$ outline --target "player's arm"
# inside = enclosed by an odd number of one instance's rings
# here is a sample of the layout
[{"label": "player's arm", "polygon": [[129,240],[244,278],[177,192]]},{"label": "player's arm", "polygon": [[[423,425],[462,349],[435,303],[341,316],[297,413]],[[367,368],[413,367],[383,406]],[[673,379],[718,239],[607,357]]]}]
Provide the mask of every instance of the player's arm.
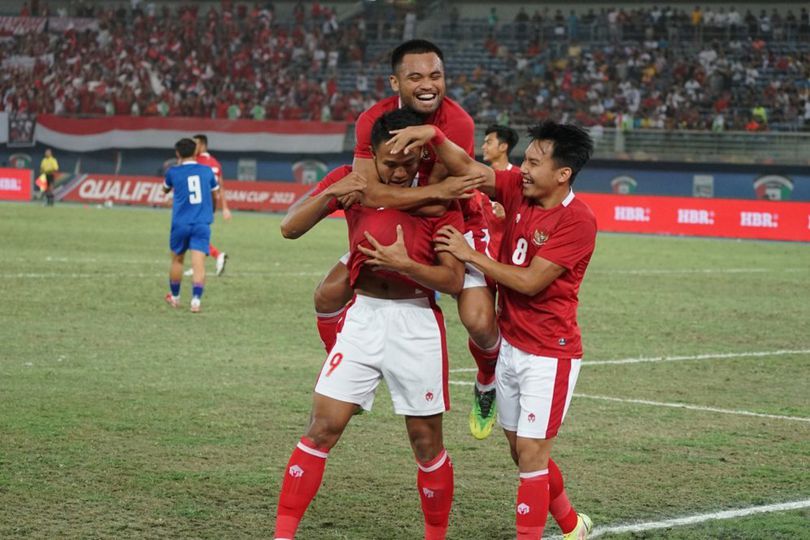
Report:
[{"label": "player's arm", "polygon": [[216,174],[219,186],[219,190],[221,205],[221,209],[223,217],[226,221],[231,219],[232,215],[227,202],[226,191],[224,184],[224,180],[221,174]]},{"label": "player's arm", "polygon": [[416,186],[405,190],[383,184],[380,180],[372,159],[354,157],[352,169],[368,179],[368,184],[365,190],[359,195],[359,202],[365,206],[375,208],[381,207],[404,210],[413,210],[416,215],[435,216],[442,215],[446,210],[447,205],[451,200],[459,198],[467,198],[472,195],[466,193],[475,187],[475,180],[466,181],[461,180],[446,185],[438,184],[422,186]]},{"label": "player's arm", "polygon": [[438,265],[426,265],[415,261],[409,257],[404,241],[403,231],[401,225],[397,225],[397,239],[393,244],[386,246],[382,245],[369,233],[365,231],[365,237],[373,248],[367,248],[358,244],[357,249],[370,258],[363,263],[375,269],[379,268],[395,271],[410,278],[424,287],[447,294],[459,294],[463,286],[464,274],[464,265],[457,259],[448,253],[437,253]]},{"label": "player's arm", "polygon": [[305,197],[291,206],[281,224],[281,232],[284,237],[290,239],[298,238],[307,232],[320,221],[338,208],[337,199],[353,192],[362,190],[366,185],[365,179],[357,173],[352,172],[314,196]]},{"label": "player's arm", "polygon": [[219,187],[212,190],[212,197],[213,211],[216,212],[217,208],[221,208],[224,214],[226,207],[225,199],[224,194],[222,190],[221,184],[219,184]]},{"label": "player's arm", "polygon": [[475,187],[490,196],[495,196],[495,173],[492,168],[475,160],[464,150],[447,137],[438,127],[431,125],[422,125],[418,126],[410,126],[401,130],[391,131],[394,135],[386,144],[390,145],[392,154],[402,151],[407,153],[428,143],[432,145],[449,175],[456,177],[480,178],[479,184]]},{"label": "player's arm", "polygon": [[441,253],[450,253],[460,261],[472,264],[499,284],[527,296],[533,296],[541,292],[567,270],[563,267],[539,256],[534,256],[528,267],[521,267],[494,261],[484,254],[476,251],[469,246],[462,233],[450,225],[441,228],[435,238],[437,251]]}]

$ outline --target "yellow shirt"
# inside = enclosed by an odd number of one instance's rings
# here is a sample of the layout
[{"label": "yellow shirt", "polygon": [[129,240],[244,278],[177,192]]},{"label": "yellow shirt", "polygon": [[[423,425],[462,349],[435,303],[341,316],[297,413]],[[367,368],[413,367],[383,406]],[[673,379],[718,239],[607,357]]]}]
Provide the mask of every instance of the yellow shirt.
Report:
[{"label": "yellow shirt", "polygon": [[51,174],[59,170],[58,161],[53,157],[46,157],[42,159],[40,166],[40,174]]}]

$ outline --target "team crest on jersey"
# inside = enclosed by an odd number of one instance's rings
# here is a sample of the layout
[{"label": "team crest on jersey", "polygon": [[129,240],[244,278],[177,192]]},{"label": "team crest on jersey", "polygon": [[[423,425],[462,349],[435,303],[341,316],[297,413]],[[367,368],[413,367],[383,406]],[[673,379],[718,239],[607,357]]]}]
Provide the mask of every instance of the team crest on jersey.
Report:
[{"label": "team crest on jersey", "polygon": [[533,234],[532,241],[537,247],[541,246],[545,243],[549,236],[548,232],[535,230]]}]

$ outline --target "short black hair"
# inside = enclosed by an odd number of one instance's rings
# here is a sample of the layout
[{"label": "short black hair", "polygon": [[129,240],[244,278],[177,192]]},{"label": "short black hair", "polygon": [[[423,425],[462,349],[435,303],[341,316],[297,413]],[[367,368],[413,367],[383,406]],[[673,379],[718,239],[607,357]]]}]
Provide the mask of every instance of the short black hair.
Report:
[{"label": "short black hair", "polygon": [[594,147],[593,141],[587,131],[580,127],[572,124],[559,124],[551,120],[547,120],[529,129],[529,135],[533,141],[553,141],[552,159],[557,167],[569,167],[573,170],[568,184],[573,184],[577,174],[588,161],[593,153]]},{"label": "short black hair", "polygon": [[444,64],[443,54],[440,48],[432,42],[422,39],[414,39],[405,42],[396,47],[391,54],[391,65],[392,73],[396,73],[398,68],[402,62],[405,55],[410,54],[416,54],[435,53]]},{"label": "short black hair", "polygon": [[193,136],[194,141],[199,141],[203,143],[207,148],[208,144],[208,139],[206,135],[202,134],[198,134]]},{"label": "short black hair", "polygon": [[402,129],[411,126],[420,125],[424,123],[424,117],[409,108],[405,107],[384,114],[377,119],[372,127],[371,136],[371,142],[372,148],[376,150],[379,145],[392,137],[390,131],[398,129]]},{"label": "short black hair", "polygon": [[194,156],[195,151],[196,147],[196,143],[194,140],[187,138],[183,138],[176,143],[174,147],[177,152],[181,158],[189,158]]},{"label": "short black hair", "polygon": [[507,144],[507,156],[509,156],[519,140],[519,135],[515,130],[507,126],[496,124],[492,124],[486,128],[485,135],[489,135],[491,133],[495,133],[499,142]]}]

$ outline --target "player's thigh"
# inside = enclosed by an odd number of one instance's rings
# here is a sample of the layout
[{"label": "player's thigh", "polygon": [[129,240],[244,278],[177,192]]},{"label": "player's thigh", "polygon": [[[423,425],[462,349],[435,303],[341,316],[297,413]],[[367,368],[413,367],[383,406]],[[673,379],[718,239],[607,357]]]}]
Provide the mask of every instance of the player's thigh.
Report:
[{"label": "player's thigh", "polygon": [[498,422],[505,430],[516,434],[520,416],[520,382],[515,369],[515,354],[517,350],[504,339],[501,344],[495,372],[496,380],[496,397]]},{"label": "player's thigh", "polygon": [[189,249],[201,252],[205,255],[209,255],[209,250],[211,234],[211,229],[209,224],[195,224],[192,228],[191,237],[189,243]]},{"label": "player's thigh", "polygon": [[388,320],[385,345],[385,360],[383,372],[391,394],[395,412],[402,415],[427,416],[441,413],[449,409],[448,370],[447,350],[443,316],[438,307],[426,298],[405,301],[399,300],[400,306]]},{"label": "player's thigh", "polygon": [[531,355],[523,351],[519,351],[516,367],[520,388],[520,413],[517,432],[519,437],[550,439],[556,436],[569,407],[578,376],[581,361],[577,359],[561,359]]},{"label": "player's thigh", "polygon": [[350,276],[348,268],[345,263],[338,261],[330,270],[317,287],[314,296],[315,308],[318,313],[332,313],[341,310],[351,299],[354,294],[350,284]]},{"label": "player's thigh", "polygon": [[181,254],[186,252],[189,248],[192,235],[192,228],[190,225],[182,224],[180,225],[173,225],[170,234],[170,242],[169,242],[171,251],[175,254]]},{"label": "player's thigh", "polygon": [[342,401],[356,404],[367,410],[371,409],[377,387],[382,377],[382,366],[384,350],[383,342],[385,333],[385,327],[372,309],[364,304],[362,297],[358,297],[358,301],[349,306],[346,312],[342,329],[337,337],[337,341],[324,362],[315,387],[316,393]]}]

